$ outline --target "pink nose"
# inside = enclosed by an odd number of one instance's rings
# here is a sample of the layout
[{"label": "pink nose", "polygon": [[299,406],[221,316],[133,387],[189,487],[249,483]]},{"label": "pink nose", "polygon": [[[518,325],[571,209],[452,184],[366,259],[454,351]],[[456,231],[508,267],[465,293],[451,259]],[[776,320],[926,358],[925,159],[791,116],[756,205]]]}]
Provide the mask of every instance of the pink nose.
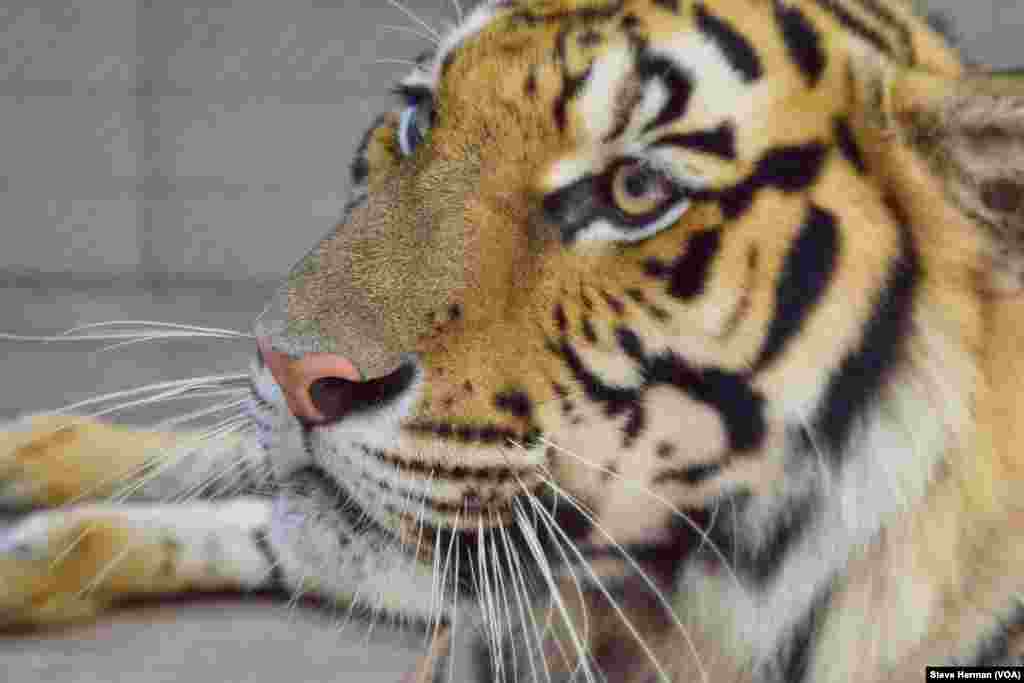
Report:
[{"label": "pink nose", "polygon": [[[327,406],[322,388],[326,383],[360,383],[362,379],[359,372],[352,362],[339,355],[327,353],[308,353],[297,359],[273,349],[266,338],[258,338],[257,343],[261,358],[282,390],[291,411],[298,418],[312,422],[321,422],[339,417],[339,412],[344,408],[333,401]],[[331,391],[332,396],[337,396],[339,392]]]}]

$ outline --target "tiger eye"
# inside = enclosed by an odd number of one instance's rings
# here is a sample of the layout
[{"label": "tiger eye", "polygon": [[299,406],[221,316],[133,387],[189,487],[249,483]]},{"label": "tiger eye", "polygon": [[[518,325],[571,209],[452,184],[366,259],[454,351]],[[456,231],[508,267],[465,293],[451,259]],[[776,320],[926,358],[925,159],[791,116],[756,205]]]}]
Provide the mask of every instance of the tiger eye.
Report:
[{"label": "tiger eye", "polygon": [[613,171],[611,182],[611,198],[619,209],[627,214],[640,216],[654,212],[672,197],[670,182],[663,173],[647,163],[639,161],[627,161],[617,166]]}]

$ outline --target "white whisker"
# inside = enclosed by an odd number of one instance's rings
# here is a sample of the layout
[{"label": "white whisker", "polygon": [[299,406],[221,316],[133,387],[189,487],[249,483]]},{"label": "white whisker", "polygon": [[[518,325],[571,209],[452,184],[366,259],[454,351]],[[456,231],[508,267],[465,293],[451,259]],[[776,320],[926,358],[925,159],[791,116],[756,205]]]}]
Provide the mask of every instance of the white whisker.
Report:
[{"label": "white whisker", "polygon": [[410,60],[406,59],[384,58],[375,59],[373,63],[376,64],[397,64],[414,67],[418,66],[417,62]]},{"label": "white whisker", "polygon": [[68,335],[64,334],[52,335],[23,335],[8,333],[0,333],[0,341],[35,343],[74,342],[119,342],[146,341],[168,339],[220,339],[243,340],[242,336],[196,332],[159,331],[142,331],[138,332],[122,332],[102,334]]},{"label": "white whisker", "polygon": [[[522,506],[518,499],[513,499],[517,521],[524,535],[528,548],[536,561],[551,591],[551,595],[562,617],[563,622],[577,652],[578,668],[582,668],[587,681],[593,681],[594,677],[586,650],[573,624],[568,611],[539,541],[535,533],[528,523],[528,518],[522,510]],[[536,504],[527,489],[527,496],[533,508]]]},{"label": "white whisker", "polygon": [[[452,618],[451,630],[453,634],[457,633],[459,586],[459,574],[460,554],[455,552],[455,564],[453,577],[453,595]],[[455,659],[456,649],[453,647],[451,651],[451,658],[449,664],[449,683],[453,681],[455,666]],[[458,529],[460,511],[456,511],[456,515],[452,529]],[[452,533],[452,543],[456,542],[457,534]],[[450,554],[452,546],[450,543],[449,550]]]},{"label": "white whisker", "polygon": [[[120,498],[128,497],[175,467],[191,452],[185,446],[215,439],[239,431],[249,423],[246,415],[236,415],[228,418],[195,435],[192,444],[183,444],[179,453],[173,459],[169,458],[145,477],[140,479],[132,489],[126,488],[121,491]],[[245,455],[239,455],[226,463],[225,469],[215,475],[210,476],[185,489],[167,498],[166,502],[184,501],[188,499],[211,483],[220,479],[243,459]]]},{"label": "white whisker", "polygon": [[408,7],[397,0],[387,0],[390,4],[402,12],[413,21],[425,30],[439,43],[442,41],[442,37],[437,30],[431,26]]},{"label": "white whisker", "polygon": [[90,330],[111,327],[141,327],[164,328],[174,330],[195,332],[252,339],[256,335],[231,329],[206,327],[194,325],[160,321],[136,320],[112,320],[75,326],[63,332],[60,336],[73,335]]},{"label": "white whisker", "polygon": [[[576,509],[621,555],[648,587],[681,633],[692,653],[703,682],[707,683],[708,678],[698,650],[691,635],[677,615],[675,610],[662,591],[629,553],[599,522],[596,518],[592,515],[567,492],[552,481],[546,479],[545,484],[551,488],[554,493]],[[717,515],[717,506],[715,513]]]},{"label": "white whisker", "polygon": [[375,28],[409,34],[430,42],[435,45],[438,45],[438,41],[432,36],[412,27],[397,26],[391,25],[379,25]]},{"label": "white whisker", "polygon": [[[103,347],[95,351],[95,353],[107,353],[134,345],[170,339],[187,339],[191,340],[202,339],[239,340],[239,337],[202,333],[161,332],[156,334],[148,333],[143,336],[114,343]],[[85,337],[79,337],[80,341]]]},{"label": "white whisker", "polygon": [[[514,586],[516,600],[524,633],[524,641],[527,646],[532,679],[535,683],[539,683],[536,661],[536,655],[528,633],[526,629],[527,625],[531,626],[538,648],[542,648],[542,638],[538,628],[535,616],[530,608],[530,597],[522,569],[520,557],[512,544],[505,525],[499,527],[506,554],[509,560],[511,579]],[[550,672],[545,666],[546,680],[550,683]]]},{"label": "white whisker", "polygon": [[[639,632],[595,572],[591,565],[546,510],[530,496],[531,503],[535,506],[541,517],[547,520],[548,529],[563,537],[570,551],[574,553],[583,569],[589,573],[592,580],[633,637],[657,670],[663,680],[670,680],[662,665]],[[706,681],[706,676],[702,676],[702,680]]]},{"label": "white whisker", "polygon": [[[493,530],[489,536],[491,543],[491,565],[496,577],[496,585],[501,597],[502,607],[505,617],[505,623],[508,633],[508,640],[513,666],[512,676],[515,681],[519,680],[518,667],[518,655],[515,645],[515,631],[512,620],[512,612],[508,594],[508,588],[505,581],[502,563],[498,551],[496,534]],[[492,514],[491,521],[495,528],[502,528],[499,520]],[[511,581],[511,574],[508,580]]]},{"label": "white whisker", "polygon": [[447,567],[442,565],[441,558],[441,533],[434,532],[434,548],[432,560],[431,589],[430,607],[429,611],[432,622],[428,619],[427,638],[424,644],[426,646],[436,638],[440,625],[444,607],[444,597],[443,592],[447,576]]},{"label": "white whisker", "polygon": [[498,680],[503,680],[503,673],[502,650],[500,634],[500,622],[497,616],[496,604],[494,600],[494,588],[491,583],[488,567],[485,537],[482,517],[478,517],[477,534],[477,564],[479,568],[481,589],[480,594],[481,610],[485,616],[485,625],[488,631],[488,636],[491,643],[490,652],[493,662],[493,672]]},{"label": "white whisker", "polygon": [[459,0],[452,0],[452,4],[453,4],[456,12],[456,16],[458,23],[462,23],[465,19],[463,9],[461,5]]},{"label": "white whisker", "polygon": [[190,396],[190,398],[209,398],[221,396],[245,396],[237,400],[222,403],[163,420],[154,425],[154,429],[167,429],[198,420],[204,417],[248,404],[248,390],[227,390],[225,391],[218,391]]},{"label": "white whisker", "polygon": [[130,541],[120,552],[108,561],[104,567],[97,571],[93,578],[82,587],[76,594],[76,599],[80,599],[92,592],[101,584],[104,579],[108,577],[113,570],[122,562],[126,559],[132,548]]},{"label": "white whisker", "polygon": [[[682,520],[694,531],[700,536],[702,544],[706,543],[712,551],[723,563],[732,580],[745,596],[751,599],[735,572],[733,563],[711,539],[708,531],[693,521],[691,517],[668,500],[651,490],[641,483],[626,477],[615,471],[598,464],[590,462],[584,458],[542,437],[541,442],[575,459],[581,463],[616,479],[665,506],[674,516]],[[526,448],[520,444],[516,444],[520,448]]]},{"label": "white whisker", "polygon": [[239,373],[235,374],[215,375],[160,382],[92,397],[63,407],[53,411],[46,411],[51,414],[63,414],[70,413],[82,408],[109,402],[115,400],[141,395],[145,393],[187,388],[223,388],[234,383],[243,382],[248,383],[250,376],[246,373]]},{"label": "white whisker", "polygon": [[[89,413],[87,417],[96,418],[119,412],[124,412],[131,409],[162,403],[187,399],[191,400],[195,398],[192,394],[191,389],[185,388],[164,392],[157,395],[123,403],[101,410]],[[246,401],[239,401],[238,403],[242,405]]]},{"label": "white whisker", "polygon": [[[112,492],[107,498],[111,500],[124,498],[124,492],[130,488],[130,494],[147,485],[188,453],[187,447],[202,439],[201,435],[194,439],[183,439],[171,447],[160,449],[161,454],[158,458],[149,456],[140,463],[120,472],[116,472],[104,477],[78,493],[64,504],[73,505],[96,495],[103,489],[119,480],[126,481],[125,486]],[[219,412],[236,407],[234,403],[219,405],[201,412]],[[154,467],[158,463],[162,464],[158,467]],[[175,452],[180,452],[175,458]],[[136,476],[145,473],[143,477]]]}]

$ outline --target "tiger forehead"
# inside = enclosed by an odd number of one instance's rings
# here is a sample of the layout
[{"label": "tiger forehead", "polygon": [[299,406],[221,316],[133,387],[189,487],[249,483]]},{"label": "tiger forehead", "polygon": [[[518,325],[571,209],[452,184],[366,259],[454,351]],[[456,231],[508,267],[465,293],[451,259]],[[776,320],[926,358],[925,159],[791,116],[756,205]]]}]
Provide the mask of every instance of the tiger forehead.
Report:
[{"label": "tiger forehead", "polygon": [[906,0],[497,0],[481,4],[442,44],[426,74],[434,86],[442,80],[454,62],[468,61],[470,67],[499,51],[506,62],[509,54],[544,52],[555,62],[564,56],[567,35],[575,32],[576,46],[600,51],[608,46],[600,43],[612,36],[627,36],[636,41],[655,41],[677,34],[683,22],[712,40],[737,59],[756,58],[756,54],[748,54],[752,39],[760,50],[774,45],[787,51],[812,86],[833,51],[868,47],[894,62],[923,65],[937,71],[953,73],[959,70],[955,59]]}]

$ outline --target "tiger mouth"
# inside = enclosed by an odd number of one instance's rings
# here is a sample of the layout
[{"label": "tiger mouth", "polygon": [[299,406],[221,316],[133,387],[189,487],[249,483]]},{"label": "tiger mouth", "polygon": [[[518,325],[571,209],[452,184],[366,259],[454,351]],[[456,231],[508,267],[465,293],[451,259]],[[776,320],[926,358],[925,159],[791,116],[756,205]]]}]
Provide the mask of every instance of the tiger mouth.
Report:
[{"label": "tiger mouth", "polygon": [[[454,529],[490,528],[505,525],[513,518],[517,499],[540,485],[541,476],[531,468],[449,466],[404,460],[400,455],[360,445],[359,449],[364,457],[371,458],[388,467],[388,473],[398,480],[388,480],[361,467],[358,477],[362,488],[378,492],[392,499],[382,504],[383,511],[401,530],[411,523],[418,525],[428,517],[435,524],[443,524]],[[432,491],[438,484],[454,484],[464,488],[456,496],[442,497]],[[405,501],[401,505],[394,502],[396,498]],[[419,491],[410,486],[419,486]]]}]

